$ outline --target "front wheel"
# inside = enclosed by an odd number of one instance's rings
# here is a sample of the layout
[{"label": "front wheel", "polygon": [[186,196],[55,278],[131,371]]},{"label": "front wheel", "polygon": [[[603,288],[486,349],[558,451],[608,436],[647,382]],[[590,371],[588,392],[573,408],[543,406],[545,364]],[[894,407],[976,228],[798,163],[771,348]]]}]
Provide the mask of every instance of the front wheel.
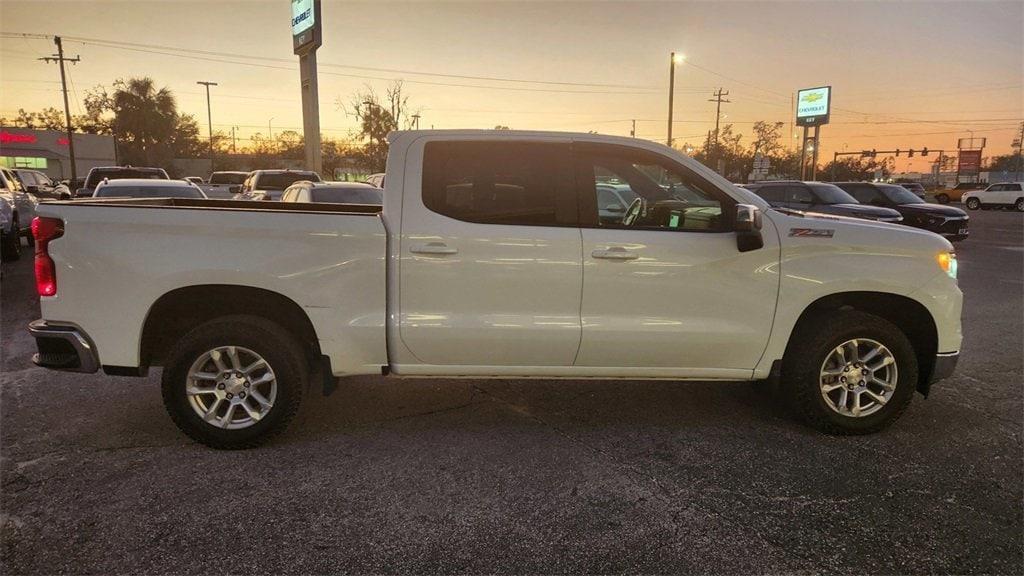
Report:
[{"label": "front wheel", "polygon": [[1019,212],[1024,212],[1024,198],[1021,198],[1016,201],[1014,205],[1015,209]]},{"label": "front wheel", "polygon": [[238,449],[258,446],[283,431],[296,412],[308,378],[308,370],[301,348],[290,333],[275,323],[255,316],[232,316],[211,321],[196,327],[175,344],[166,359],[162,382],[164,404],[173,421],[189,437],[210,447],[222,449]]},{"label": "front wheel", "polygon": [[824,313],[804,321],[795,331],[783,361],[782,381],[783,389],[799,416],[813,427],[830,434],[865,434],[877,432],[892,424],[910,404],[918,379],[918,367],[913,347],[904,333],[891,323],[877,316],[850,310]]},{"label": "front wheel", "polygon": [[973,210],[978,210],[981,206],[980,200],[976,198],[969,198],[965,204],[968,209]]},{"label": "front wheel", "polygon": [[941,204],[947,204],[951,201],[948,195],[943,193],[939,193],[941,194],[936,195],[936,201]]}]

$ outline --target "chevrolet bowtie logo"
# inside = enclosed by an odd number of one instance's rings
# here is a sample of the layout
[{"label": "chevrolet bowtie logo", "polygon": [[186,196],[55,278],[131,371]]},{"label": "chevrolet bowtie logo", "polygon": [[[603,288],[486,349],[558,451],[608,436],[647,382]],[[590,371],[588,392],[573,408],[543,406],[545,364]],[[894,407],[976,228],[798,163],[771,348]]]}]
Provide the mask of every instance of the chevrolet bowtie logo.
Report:
[{"label": "chevrolet bowtie logo", "polygon": [[809,103],[813,103],[825,97],[819,93],[809,93],[802,96],[801,101]]}]

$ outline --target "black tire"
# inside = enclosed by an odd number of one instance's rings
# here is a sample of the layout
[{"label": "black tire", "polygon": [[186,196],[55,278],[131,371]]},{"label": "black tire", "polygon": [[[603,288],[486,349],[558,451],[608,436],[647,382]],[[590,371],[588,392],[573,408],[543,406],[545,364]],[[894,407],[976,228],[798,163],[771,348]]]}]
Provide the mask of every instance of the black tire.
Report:
[{"label": "black tire", "polygon": [[939,193],[941,194],[936,195],[936,201],[941,204],[947,204],[951,201],[948,195],[943,193]]},{"label": "black tire", "polygon": [[4,261],[15,261],[20,259],[21,253],[21,245],[19,231],[19,224],[16,219],[12,224],[12,229],[10,233],[4,234],[0,240],[0,254]]},{"label": "black tire", "polygon": [[1021,198],[1016,200],[1014,207],[1018,212],[1024,212],[1024,198]]},{"label": "black tire", "polygon": [[969,198],[965,204],[966,208],[970,210],[977,210],[982,207],[979,199],[975,198]]},{"label": "black tire", "polygon": [[[883,318],[862,312],[850,310],[846,311],[832,311],[803,320],[794,332],[783,360],[781,388],[797,415],[809,425],[828,434],[854,435],[875,433],[887,427],[900,417],[909,405],[917,386],[918,372],[917,360],[912,344],[901,330]],[[867,416],[855,417],[840,414],[829,407],[822,395],[820,385],[820,371],[828,355],[841,344],[852,339],[869,339],[877,341],[889,349],[896,361],[897,375],[896,386],[890,398],[881,409]]]},{"label": "black tire", "polygon": [[[259,317],[239,315],[220,318],[200,325],[189,332],[176,343],[166,357],[162,380],[162,390],[165,407],[175,424],[193,440],[216,449],[244,449],[259,446],[283,431],[296,413],[309,378],[308,365],[299,343],[289,332],[277,324]],[[267,414],[257,422],[245,428],[231,430],[217,427],[203,419],[190,405],[186,391],[188,372],[194,362],[208,351],[221,346],[240,346],[256,352],[272,367],[277,383],[277,396]]]},{"label": "black tire", "polygon": [[35,238],[30,227],[24,235],[26,239],[27,244],[30,248],[35,246]]}]

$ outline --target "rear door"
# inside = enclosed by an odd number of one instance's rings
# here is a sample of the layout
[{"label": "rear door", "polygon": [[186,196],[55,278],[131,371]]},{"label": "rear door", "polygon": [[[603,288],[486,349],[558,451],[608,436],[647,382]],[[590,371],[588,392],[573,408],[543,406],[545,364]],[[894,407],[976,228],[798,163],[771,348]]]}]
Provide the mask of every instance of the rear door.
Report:
[{"label": "rear door", "polygon": [[1000,189],[994,196],[995,196],[994,202],[1006,205],[1012,205],[1017,199],[1021,197],[1021,185],[1014,183],[1003,183]]},{"label": "rear door", "polygon": [[[577,175],[583,243],[584,280],[581,313],[583,335],[576,366],[631,369],[622,373],[637,374],[637,368],[654,370],[654,375],[718,375],[737,378],[757,364],[767,343],[774,314],[779,279],[777,273],[779,249],[775,231],[766,231],[764,248],[740,253],[732,226],[736,202],[730,196],[674,160],[657,154],[618,145],[577,145]],[[597,187],[608,180],[626,184],[641,200],[631,205],[623,219],[614,224],[598,217]]]},{"label": "rear door", "polygon": [[[422,160],[422,194],[403,194],[400,246],[399,326],[402,343],[421,363],[435,365],[488,366],[571,366],[579,347],[582,279],[581,241],[568,140],[544,142],[484,141],[430,141],[412,163]],[[406,182],[406,191],[417,187]],[[405,169],[415,174],[415,165]]]}]

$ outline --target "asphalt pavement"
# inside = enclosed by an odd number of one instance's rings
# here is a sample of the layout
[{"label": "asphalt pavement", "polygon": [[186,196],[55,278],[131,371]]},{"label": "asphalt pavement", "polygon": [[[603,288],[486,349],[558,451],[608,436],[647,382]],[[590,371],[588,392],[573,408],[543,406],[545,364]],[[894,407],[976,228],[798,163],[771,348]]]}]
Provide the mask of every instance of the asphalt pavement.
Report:
[{"label": "asphalt pavement", "polygon": [[483,573],[989,573],[1024,573],[1022,440],[1024,368],[1024,215],[1008,212],[974,212],[970,239],[958,245],[961,287],[965,293],[963,354],[956,374],[925,399],[918,395],[900,421],[883,433],[866,437],[827,437],[793,422],[773,396],[746,383],[510,380],[396,380],[379,377],[345,379],[331,397],[309,396],[286,435],[258,450],[221,453],[196,444],[177,431],[161,405],[158,370],[143,379],[57,373],[36,368],[29,362],[35,346],[24,327],[39,315],[30,258],[3,266],[0,300],[0,570],[5,574],[438,572]]}]

